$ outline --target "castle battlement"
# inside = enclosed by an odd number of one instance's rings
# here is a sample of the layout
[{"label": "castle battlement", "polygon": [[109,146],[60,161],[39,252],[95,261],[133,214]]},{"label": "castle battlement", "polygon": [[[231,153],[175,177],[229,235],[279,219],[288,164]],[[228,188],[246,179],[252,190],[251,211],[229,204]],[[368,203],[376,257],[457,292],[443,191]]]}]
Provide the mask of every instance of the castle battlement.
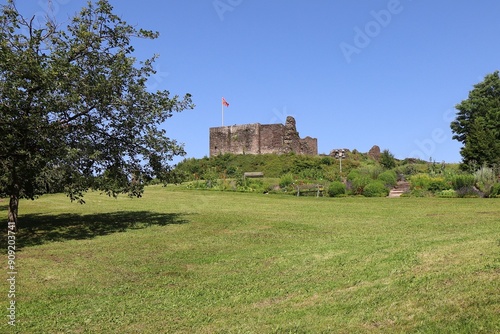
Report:
[{"label": "castle battlement", "polygon": [[240,154],[261,154],[272,153],[281,154],[293,152],[297,154],[314,155],[318,154],[317,138],[308,137],[301,139],[296,129],[296,123],[294,117],[288,116],[285,124],[262,124],[258,123],[241,125],[226,126],[210,128],[210,156],[227,153]]}]

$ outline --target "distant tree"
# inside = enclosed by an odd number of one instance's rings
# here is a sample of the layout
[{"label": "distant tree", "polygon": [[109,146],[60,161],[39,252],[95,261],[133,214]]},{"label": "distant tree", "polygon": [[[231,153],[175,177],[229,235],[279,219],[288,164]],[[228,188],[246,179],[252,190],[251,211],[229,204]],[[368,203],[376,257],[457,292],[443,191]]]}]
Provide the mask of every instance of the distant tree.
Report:
[{"label": "distant tree", "polygon": [[167,178],[169,169],[169,163],[175,155],[184,155],[183,146],[167,137],[165,131],[158,126],[174,113],[193,107],[189,93],[182,98],[171,96],[168,91],[148,92],[146,88],[147,77],[155,73],[153,66],[155,56],[139,63],[132,55],[134,48],[129,44],[134,37],[154,39],[159,33],[133,28],[112,12],[112,8],[107,0],[91,1],[62,29],[50,20],[41,27],[36,27],[37,18],[26,19],[17,11],[14,0],[9,0],[0,10],[0,196],[10,197],[8,217],[10,229],[17,224],[19,198],[33,199],[48,192],[56,181],[60,190],[64,190],[72,200],[82,200],[83,193],[92,187],[112,195],[127,193],[132,196],[140,196],[143,190],[143,178],[148,177]]},{"label": "distant tree", "polygon": [[387,169],[391,169],[395,167],[396,166],[396,162],[394,156],[390,151],[386,149],[385,151],[384,149],[380,156],[380,160],[379,161],[382,166]]},{"label": "distant tree", "polygon": [[484,165],[491,166],[500,164],[500,81],[499,72],[497,71],[492,74],[487,75],[483,81],[475,85],[473,90],[469,92],[468,98],[456,106],[457,112],[456,118],[451,124],[451,128],[454,134],[453,139],[457,140],[463,144],[461,151],[464,166],[474,164],[479,167]]}]

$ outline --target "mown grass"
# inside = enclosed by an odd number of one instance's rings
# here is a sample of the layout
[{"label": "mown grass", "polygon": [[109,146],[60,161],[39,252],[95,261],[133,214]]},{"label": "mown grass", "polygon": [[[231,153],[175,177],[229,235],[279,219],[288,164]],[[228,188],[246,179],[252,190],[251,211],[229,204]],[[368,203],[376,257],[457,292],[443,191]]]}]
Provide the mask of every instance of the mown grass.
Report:
[{"label": "mown grass", "polygon": [[[500,331],[500,204],[498,199],[374,198],[316,198],[202,191],[182,191],[175,188],[148,187],[142,199],[110,198],[94,193],[87,194],[87,205],[72,204],[64,195],[45,196],[36,201],[22,201],[20,209],[23,227],[18,234],[17,325],[15,329],[20,333],[374,333],[494,333]],[[0,326],[0,332],[10,331],[5,317]],[[0,288],[6,296],[7,284],[3,279]],[[5,206],[0,206],[0,215],[6,215]]]}]

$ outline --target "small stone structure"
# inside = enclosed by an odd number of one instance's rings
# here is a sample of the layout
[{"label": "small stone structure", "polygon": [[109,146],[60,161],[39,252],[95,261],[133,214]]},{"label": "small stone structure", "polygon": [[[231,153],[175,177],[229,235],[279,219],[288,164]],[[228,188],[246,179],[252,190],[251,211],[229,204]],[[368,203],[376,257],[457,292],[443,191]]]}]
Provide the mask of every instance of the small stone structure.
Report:
[{"label": "small stone structure", "polygon": [[297,154],[314,155],[318,154],[317,138],[308,137],[301,139],[296,129],[296,120],[292,117],[288,115],[285,125],[281,124],[262,124],[258,123],[210,128],[210,156],[227,153],[240,154],[260,154],[273,153],[280,154],[293,152]]},{"label": "small stone structure", "polygon": [[380,147],[376,145],[374,145],[370,150],[368,153],[368,156],[373,159],[377,161],[379,161],[381,153]]}]

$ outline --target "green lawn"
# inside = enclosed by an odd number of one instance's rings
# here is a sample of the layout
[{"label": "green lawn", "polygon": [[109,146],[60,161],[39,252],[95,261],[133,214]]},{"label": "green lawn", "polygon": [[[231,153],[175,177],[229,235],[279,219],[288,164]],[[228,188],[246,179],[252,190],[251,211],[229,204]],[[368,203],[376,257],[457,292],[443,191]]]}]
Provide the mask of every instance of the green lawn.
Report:
[{"label": "green lawn", "polygon": [[[148,187],[142,199],[131,199],[124,196],[115,199],[94,193],[86,195],[87,205],[72,203],[63,195],[47,195],[36,201],[21,201],[20,218],[24,227],[17,235],[17,327],[9,329],[6,316],[2,316],[0,332],[39,333],[409,333],[499,333],[500,327],[500,199],[374,198],[313,198],[258,194],[179,190],[175,188]],[[5,278],[7,273],[5,236],[2,243]],[[8,291],[7,280],[1,280],[0,293],[5,297]],[[0,217],[6,217],[6,200],[0,203]],[[7,316],[7,302],[3,302],[3,312]]]}]

